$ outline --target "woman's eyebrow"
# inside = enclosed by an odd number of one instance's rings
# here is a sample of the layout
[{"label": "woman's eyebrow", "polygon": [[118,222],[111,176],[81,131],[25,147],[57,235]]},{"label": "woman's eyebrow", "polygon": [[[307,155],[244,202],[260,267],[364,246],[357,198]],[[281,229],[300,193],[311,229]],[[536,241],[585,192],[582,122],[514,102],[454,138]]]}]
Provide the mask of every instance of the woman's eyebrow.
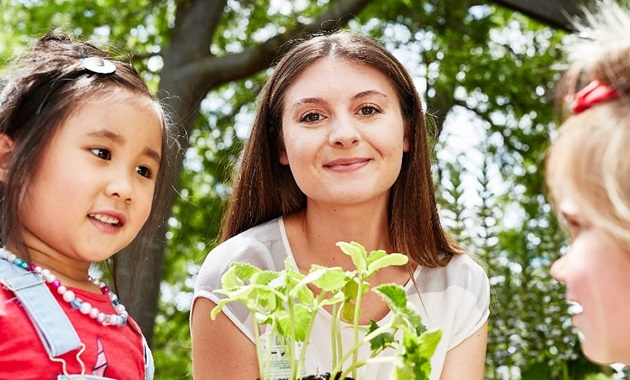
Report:
[{"label": "woman's eyebrow", "polygon": [[383,98],[388,98],[388,97],[385,93],[375,90],[366,90],[368,91],[363,91],[358,93],[354,95],[351,99],[354,100],[369,96],[377,96]]}]

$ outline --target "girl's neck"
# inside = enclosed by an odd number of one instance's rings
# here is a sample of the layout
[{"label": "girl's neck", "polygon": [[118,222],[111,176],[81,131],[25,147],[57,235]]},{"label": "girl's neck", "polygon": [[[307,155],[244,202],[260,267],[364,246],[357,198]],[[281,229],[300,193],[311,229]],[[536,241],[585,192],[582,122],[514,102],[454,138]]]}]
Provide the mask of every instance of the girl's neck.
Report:
[{"label": "girl's neck", "polygon": [[[100,289],[91,282],[88,277],[89,268],[91,264],[70,258],[58,252],[46,249],[40,249],[26,246],[29,256],[27,261],[44,269],[47,269],[57,277],[65,287],[69,287],[76,288],[99,294],[101,293]],[[7,249],[19,255],[18,252],[12,244],[8,244]]]}]

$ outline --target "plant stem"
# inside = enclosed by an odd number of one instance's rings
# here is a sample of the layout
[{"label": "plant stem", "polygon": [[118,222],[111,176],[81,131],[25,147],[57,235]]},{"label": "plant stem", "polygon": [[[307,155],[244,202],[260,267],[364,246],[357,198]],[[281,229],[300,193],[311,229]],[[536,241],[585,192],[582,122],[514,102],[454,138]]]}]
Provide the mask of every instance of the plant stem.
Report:
[{"label": "plant stem", "polygon": [[294,318],[293,299],[291,296],[289,291],[287,291],[287,301],[289,313],[289,318],[290,334],[287,338],[287,346],[288,352],[284,351],[287,355],[289,362],[291,377],[291,379],[297,379],[296,367],[295,360],[295,320]]},{"label": "plant stem", "polygon": [[316,306],[312,311],[310,320],[305,333],[305,339],[302,345],[300,352],[300,357],[298,363],[298,368],[297,373],[300,374],[302,373],[303,367],[305,360],[308,343],[310,341],[310,337],[313,325],[316,317],[318,313],[321,308],[321,302],[323,298],[324,300],[324,296],[321,292],[317,299]]},{"label": "plant stem", "polygon": [[[351,354],[355,358],[358,353],[358,349],[365,344],[375,337],[391,328],[391,323],[379,327],[370,333],[365,336],[360,342],[355,343],[355,345],[347,352],[345,354],[333,369],[332,373],[341,372],[343,364],[348,358]],[[352,361],[355,363],[356,359]],[[351,368],[355,366],[352,364]],[[354,373],[352,377],[355,377]]]},{"label": "plant stem", "polygon": [[333,304],[331,312],[332,318],[331,325],[331,329],[330,334],[331,332],[332,354],[332,368],[336,367],[337,361],[340,355],[340,351],[338,351],[338,341],[337,343],[338,329],[339,328],[338,323],[339,319],[337,315],[338,311],[337,304]]},{"label": "plant stem", "polygon": [[[359,276],[359,280],[357,296],[355,305],[353,321],[354,339],[355,348],[359,341],[359,320],[361,311],[360,308],[363,289],[363,285],[364,281],[363,282],[362,276]],[[358,350],[353,347],[353,363],[356,363],[358,359]],[[352,373],[352,377],[356,379],[356,368]]]},{"label": "plant stem", "polygon": [[[262,353],[260,349],[260,336],[259,325],[256,320],[255,314],[253,320],[254,326],[254,333],[256,349],[257,359],[258,360],[259,372],[261,380],[267,379],[266,374],[269,374],[269,362],[270,354],[267,355],[267,363],[263,362],[262,357]],[[267,341],[266,347],[267,352],[268,350],[269,344]],[[264,366],[268,367],[266,372]]]}]

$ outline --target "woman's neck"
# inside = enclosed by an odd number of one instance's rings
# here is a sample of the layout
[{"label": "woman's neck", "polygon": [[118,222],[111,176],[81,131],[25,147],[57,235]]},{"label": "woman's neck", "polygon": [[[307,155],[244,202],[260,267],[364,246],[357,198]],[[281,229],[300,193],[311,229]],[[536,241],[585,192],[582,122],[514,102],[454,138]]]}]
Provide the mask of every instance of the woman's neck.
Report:
[{"label": "woman's neck", "polygon": [[291,248],[298,264],[303,269],[309,268],[312,263],[328,266],[340,266],[346,269],[352,269],[352,263],[349,257],[342,253],[336,243],[340,241],[350,242],[354,241],[364,246],[368,252],[380,249],[391,251],[391,242],[389,237],[387,216],[385,212],[358,213],[355,208],[347,210],[339,209],[324,212],[320,209],[314,207],[305,209],[284,218],[285,227]]}]

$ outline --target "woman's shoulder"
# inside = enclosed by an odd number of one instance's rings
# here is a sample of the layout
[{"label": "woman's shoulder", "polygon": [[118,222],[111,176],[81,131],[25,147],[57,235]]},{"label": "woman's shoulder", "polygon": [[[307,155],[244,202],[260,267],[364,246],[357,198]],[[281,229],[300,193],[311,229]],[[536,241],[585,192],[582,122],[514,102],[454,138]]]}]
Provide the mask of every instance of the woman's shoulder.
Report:
[{"label": "woman's shoulder", "polygon": [[199,277],[207,277],[218,278],[229,269],[233,262],[237,262],[248,263],[264,270],[280,270],[284,268],[284,261],[287,256],[287,251],[285,245],[285,241],[283,237],[281,219],[277,218],[249,229],[221,243],[211,250],[205,258],[199,273]]},{"label": "woman's shoulder", "polygon": [[431,291],[443,291],[453,286],[462,288],[477,294],[489,293],[489,283],[485,268],[477,259],[468,254],[460,254],[453,256],[447,265],[443,267],[425,268],[421,269],[416,280],[421,285],[421,289],[431,289]]},{"label": "woman's shoulder", "polygon": [[[276,218],[251,228],[222,242],[209,252],[206,260],[223,259],[229,259],[230,261],[238,259],[248,259],[252,256],[264,255],[276,250],[279,248],[278,244],[282,242],[281,224],[280,219]],[[283,248],[282,243],[279,247]]]}]

